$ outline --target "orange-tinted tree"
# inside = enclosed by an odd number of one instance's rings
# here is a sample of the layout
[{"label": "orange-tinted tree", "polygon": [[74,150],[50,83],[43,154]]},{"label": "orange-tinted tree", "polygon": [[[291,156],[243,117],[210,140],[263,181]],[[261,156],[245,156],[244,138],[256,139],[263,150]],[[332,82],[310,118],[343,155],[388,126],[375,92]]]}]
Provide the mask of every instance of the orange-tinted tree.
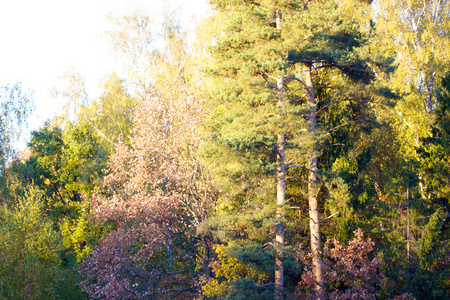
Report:
[{"label": "orange-tinted tree", "polygon": [[93,210],[93,218],[100,223],[111,222],[116,228],[105,237],[80,268],[81,274],[86,278],[82,285],[92,298],[125,299],[161,298],[166,299],[191,299],[197,291],[196,280],[198,273],[208,269],[209,261],[209,241],[207,236],[196,235],[195,227],[205,219],[210,199],[211,192],[207,178],[201,175],[203,169],[194,156],[200,140],[197,128],[202,116],[202,106],[200,100],[182,90],[167,97],[154,94],[143,97],[137,109],[135,120],[135,134],[131,141],[131,146],[119,141],[109,163],[109,169],[102,183],[103,188],[96,191],[90,199]]},{"label": "orange-tinted tree", "polygon": [[[380,299],[379,291],[383,282],[386,277],[381,271],[382,263],[382,259],[374,253],[374,249],[375,243],[369,238],[365,240],[361,229],[354,231],[355,238],[346,244],[341,243],[335,239],[326,241],[323,250],[323,263],[328,299],[352,299],[371,300]],[[310,263],[306,263],[307,267],[298,286],[297,299],[317,299],[317,293],[314,289],[316,282]],[[415,299],[409,294],[403,294],[392,299],[402,300],[400,299],[411,300]]]},{"label": "orange-tinted tree", "polygon": [[[379,271],[381,264],[381,258],[377,256],[370,257],[374,244],[370,239],[364,240],[362,229],[358,229],[355,233],[355,239],[351,241],[347,245],[339,243],[336,239],[330,240],[324,245],[323,253],[324,257],[323,262],[325,278],[327,285],[327,290],[329,299],[376,299],[374,294],[375,290],[375,285],[380,285],[381,281],[384,277]],[[299,284],[300,289],[314,291],[307,294],[299,293],[299,299],[317,299],[313,288],[316,284],[312,268],[307,268],[310,269],[302,275],[302,280]]]}]

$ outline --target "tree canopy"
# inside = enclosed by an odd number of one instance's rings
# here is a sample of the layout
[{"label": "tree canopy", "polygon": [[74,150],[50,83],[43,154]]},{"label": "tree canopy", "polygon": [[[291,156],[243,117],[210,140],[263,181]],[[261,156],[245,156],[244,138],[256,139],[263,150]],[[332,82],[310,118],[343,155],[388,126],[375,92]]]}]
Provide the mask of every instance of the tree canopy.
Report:
[{"label": "tree canopy", "polygon": [[66,110],[31,133],[26,151],[13,157],[11,145],[30,110],[32,92],[25,92],[20,85],[4,86],[0,95],[1,220],[0,224],[0,290],[2,299],[311,299],[448,299],[450,295],[449,179],[450,93],[448,1],[433,0],[413,1],[317,0],[210,0],[212,14],[197,25],[196,36],[187,33],[177,11],[166,10],[155,16],[143,11],[108,16],[113,29],[106,33],[115,54],[123,63],[124,73],[110,73],[101,84],[99,97],[88,95],[82,74],[70,70],[62,78],[66,87],[54,92],[67,100]]}]

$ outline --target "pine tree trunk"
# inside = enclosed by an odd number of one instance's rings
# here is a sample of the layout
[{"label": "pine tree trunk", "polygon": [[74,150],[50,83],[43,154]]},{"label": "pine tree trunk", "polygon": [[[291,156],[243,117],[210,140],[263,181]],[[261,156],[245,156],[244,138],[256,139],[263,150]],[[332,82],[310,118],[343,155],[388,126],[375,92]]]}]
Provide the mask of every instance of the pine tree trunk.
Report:
[{"label": "pine tree trunk", "polygon": [[[275,232],[276,230],[276,241],[275,246],[276,250],[275,271],[276,299],[283,299],[284,272],[282,262],[284,243],[284,239],[285,231],[283,222],[284,216],[283,207],[285,200],[285,171],[286,173],[285,164],[285,136],[284,131],[278,134],[277,147],[277,203],[277,217],[280,219],[276,225]],[[278,109],[282,109],[283,99],[283,93],[284,87],[283,80],[285,79],[281,76],[277,78],[277,86],[279,94],[278,105],[277,104]]]},{"label": "pine tree trunk", "polygon": [[[316,280],[316,292],[319,300],[325,299],[325,283],[322,268],[322,264],[320,244],[320,230],[319,211],[318,204],[319,182],[317,174],[317,154],[313,150],[310,160],[310,168],[308,184],[309,211],[310,225],[310,234],[312,257],[313,272]],[[316,128],[316,106],[314,92],[314,86],[311,75],[312,69],[312,63],[305,63],[305,83],[307,87],[309,95],[308,100],[308,106],[310,110],[309,114],[309,119],[311,123],[309,130],[314,135]]]}]

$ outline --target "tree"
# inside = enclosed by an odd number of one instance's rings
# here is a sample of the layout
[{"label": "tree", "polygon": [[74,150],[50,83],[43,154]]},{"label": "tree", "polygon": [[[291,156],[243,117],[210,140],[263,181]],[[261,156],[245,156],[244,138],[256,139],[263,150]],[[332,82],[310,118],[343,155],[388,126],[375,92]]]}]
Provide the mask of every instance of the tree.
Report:
[{"label": "tree", "polygon": [[209,243],[207,235],[200,235],[195,232],[196,226],[205,219],[213,195],[209,189],[207,180],[202,180],[198,162],[194,157],[200,140],[197,128],[201,120],[202,108],[200,100],[180,89],[177,99],[155,95],[149,95],[140,101],[135,117],[135,133],[130,146],[120,141],[110,159],[107,174],[102,182],[102,188],[97,190],[90,199],[94,218],[99,222],[113,221],[117,228],[106,236],[82,265],[79,272],[85,277],[82,287],[94,298],[106,297],[110,299],[153,298],[173,299],[184,297],[193,297],[199,292],[195,286],[195,269],[201,268],[206,275],[209,267]]},{"label": "tree", "polygon": [[[110,39],[114,51],[120,57],[125,58],[123,66],[129,79],[131,93],[138,94],[147,93],[156,90],[161,94],[169,96],[177,91],[180,80],[186,82],[198,80],[198,72],[194,57],[187,45],[186,33],[181,25],[180,18],[177,12],[166,5],[160,15],[153,14],[149,15],[142,11],[135,11],[130,14],[121,16],[109,16],[113,29],[107,33]],[[198,89],[194,88],[192,92]]]},{"label": "tree", "polygon": [[93,189],[97,186],[97,182],[103,175],[102,169],[106,166],[107,151],[101,145],[99,138],[87,122],[68,122],[63,130],[47,122],[40,130],[32,132],[32,137],[29,143],[28,155],[12,161],[2,176],[7,188],[2,192],[4,201],[8,202],[18,196],[25,197],[23,186],[31,186],[42,194],[44,209],[46,215],[63,236],[64,249],[61,253],[61,258],[69,269],[78,261],[82,260],[85,255],[89,254],[93,247],[106,229],[95,226],[87,219],[88,208],[83,199],[84,195],[90,195]]},{"label": "tree", "polygon": [[[390,200],[389,217],[384,219],[384,223],[392,223],[383,232],[387,235],[394,234],[397,238],[389,238],[393,242],[382,245],[392,248],[384,250],[387,255],[385,261],[388,276],[398,276],[395,281],[399,283],[403,281],[403,286],[395,286],[413,292],[417,297],[432,298],[446,297],[444,291],[430,283],[440,280],[431,280],[429,263],[436,260],[443,247],[439,242],[448,239],[447,213],[448,207],[445,184],[447,171],[442,162],[447,154],[445,126],[445,101],[449,55],[446,45],[449,40],[448,32],[450,7],[447,1],[377,1],[375,11],[375,35],[373,41],[379,48],[384,48],[395,57],[396,70],[391,75],[390,84],[401,97],[396,103],[393,117],[394,133],[397,145],[397,161],[402,161],[400,170],[396,172],[397,179],[388,179],[393,184],[382,190],[386,200]],[[409,192],[409,200],[405,201],[407,188]],[[392,193],[393,189],[397,191],[397,196]],[[439,176],[433,176],[435,170]],[[404,238],[406,242],[398,242]],[[429,253],[430,247],[435,249]],[[403,260],[403,264],[398,263]]]},{"label": "tree", "polygon": [[32,100],[33,95],[32,91],[22,89],[20,82],[13,85],[8,85],[0,87],[0,170],[3,171],[7,162],[11,157],[14,152],[14,148],[13,144],[18,138],[27,120],[27,118],[32,111],[33,107]]},{"label": "tree", "polygon": [[[419,158],[418,171],[424,184],[420,194],[428,195],[425,199],[421,197],[410,205],[413,213],[412,218],[412,224],[418,227],[416,237],[413,241],[416,248],[412,262],[416,271],[412,277],[410,286],[418,297],[439,299],[448,297],[450,293],[446,280],[450,274],[437,267],[440,261],[444,260],[449,243],[449,213],[450,209],[449,202],[450,196],[448,188],[449,172],[447,161],[449,156],[449,135],[450,131],[449,116],[449,78],[447,74],[442,80],[441,91],[438,96],[437,106],[435,110],[436,120],[432,128],[431,136],[421,140],[422,145],[418,150]],[[425,285],[426,281],[431,283]]]},{"label": "tree", "polygon": [[[55,126],[62,126],[70,120],[84,122],[88,123],[97,134],[101,137],[101,141],[104,147],[111,149],[113,145],[121,134],[127,141],[131,132],[132,115],[136,102],[135,98],[131,97],[126,88],[125,80],[120,79],[114,72],[107,77],[102,85],[103,89],[103,94],[97,99],[91,99],[86,90],[84,79],[82,75],[72,70],[65,73],[60,78],[64,87],[60,89],[53,88],[54,97],[62,97],[66,100],[65,111],[65,115],[53,120]],[[57,120],[62,124],[57,124]]]},{"label": "tree", "polygon": [[447,212],[449,210],[448,203],[450,196],[450,191],[448,190],[449,174],[448,166],[445,162],[447,161],[450,154],[448,144],[450,136],[450,75],[447,74],[442,80],[441,92],[438,96],[438,102],[435,111],[436,119],[431,128],[431,136],[421,139],[422,145],[417,151],[420,155],[419,160],[421,175],[424,183],[423,192],[427,197],[425,214],[436,211],[440,208],[444,208]]},{"label": "tree", "polygon": [[[397,101],[394,115],[399,136],[404,144],[404,151],[407,159],[417,161],[417,149],[422,146],[422,139],[430,137],[435,119],[435,114],[438,103],[438,98],[442,85],[442,80],[449,67],[448,63],[450,54],[446,46],[449,40],[448,36],[450,7],[447,1],[423,0],[416,1],[378,1],[375,11],[376,31],[372,41],[379,47],[386,49],[387,53],[395,57],[396,70],[391,74],[390,86],[402,97],[402,101]],[[420,180],[419,187],[424,200],[428,197],[424,192],[426,183]]]},{"label": "tree", "polygon": [[[370,21],[364,16],[365,5],[357,1],[337,2],[332,1],[299,3],[291,1],[212,1],[220,15],[219,20],[227,20],[216,33],[217,43],[210,48],[214,59],[209,73],[222,79],[211,88],[210,97],[213,108],[209,121],[209,144],[205,149],[205,157],[213,166],[225,199],[229,198],[230,212],[245,210],[251,214],[273,204],[268,204],[267,200],[274,197],[270,189],[277,185],[277,217],[274,221],[276,256],[274,282],[280,289],[277,294],[280,298],[283,284],[282,250],[284,246],[286,203],[286,179],[301,179],[307,182],[307,194],[311,249],[318,294],[324,299],[324,283],[320,253],[320,197],[333,194],[326,185],[320,170],[320,149],[327,146],[322,125],[327,125],[327,113],[333,106],[352,107],[364,112],[368,109],[367,103],[380,95],[380,88],[375,83],[375,73],[381,73],[384,61],[375,56],[369,58],[366,37],[370,29]],[[353,122],[335,124],[327,133]],[[269,179],[276,177],[276,181]]]},{"label": "tree", "polygon": [[23,162],[17,161],[16,164],[25,164],[25,170],[17,166],[17,172],[24,171],[19,175],[29,184],[35,183],[45,194],[48,207],[54,207],[60,204],[64,205],[74,202],[81,202],[83,192],[88,194],[95,188],[97,179],[102,173],[102,169],[105,165],[107,151],[100,145],[99,138],[95,131],[91,128],[87,122],[70,122],[62,129],[47,122],[41,129],[32,133],[32,137],[29,143],[30,156]]},{"label": "tree", "polygon": [[[358,229],[355,233],[355,239],[349,242],[348,246],[344,244],[340,244],[337,240],[328,240],[324,247],[324,267],[326,276],[327,288],[329,292],[328,299],[376,299],[375,294],[375,286],[380,285],[384,275],[379,272],[381,265],[381,258],[377,256],[371,258],[368,254],[373,251],[374,243],[369,239],[364,241],[362,230]],[[314,291],[315,277],[311,269],[302,275],[302,280],[299,284],[299,288],[308,289],[314,292],[308,294],[298,293],[299,299],[315,299],[319,296]]]},{"label": "tree", "polygon": [[91,119],[94,126],[100,130],[107,138],[111,142],[106,146],[113,148],[113,144],[117,142],[120,136],[123,136],[124,141],[128,142],[132,132],[133,115],[137,100],[129,94],[127,90],[127,84],[125,80],[118,77],[116,73],[111,73],[104,81],[102,85],[103,89],[103,92],[99,99],[90,103],[90,105],[85,107],[86,113]]},{"label": "tree", "polygon": [[[373,253],[375,243],[369,238],[365,240],[361,229],[357,229],[354,233],[356,238],[348,242],[348,245],[342,244],[335,239],[327,241],[324,246],[324,266],[326,277],[326,286],[329,299],[377,299],[377,295],[376,291],[382,284],[386,276],[381,272],[382,262],[381,258]],[[313,291],[315,283],[314,275],[310,269],[303,274],[296,297],[299,299],[317,299],[317,294]],[[403,294],[392,299],[415,299],[409,294]],[[301,289],[307,289],[314,292],[308,293],[302,293]],[[301,253],[302,259],[305,259],[305,254]]]},{"label": "tree", "polygon": [[[448,35],[450,7],[446,1],[434,0],[416,0],[414,1],[377,1],[376,14],[376,26],[379,39],[374,39],[379,46],[383,46],[396,55],[397,70],[394,76],[393,84],[404,94],[409,103],[416,107],[419,103],[426,112],[432,112],[437,106],[437,97],[442,76],[447,72],[449,52],[445,45],[448,41]],[[412,102],[408,97],[412,97],[417,104]],[[401,118],[408,118],[406,115]]]},{"label": "tree", "polygon": [[142,11],[135,11],[131,14],[120,17],[116,17],[110,14],[108,18],[115,28],[108,32],[113,49],[119,54],[125,58],[126,62],[126,66],[127,76],[136,87],[139,93],[145,92],[149,90],[151,85],[152,74],[154,70],[154,60],[157,56],[159,52],[157,46],[157,38],[153,26],[157,26],[150,17]]},{"label": "tree", "polygon": [[0,281],[2,298],[9,299],[29,298],[34,299],[59,299],[63,298],[70,299],[82,299],[83,295],[71,281],[69,276],[74,274],[67,274],[61,267],[61,260],[59,254],[63,247],[61,234],[54,229],[50,220],[45,217],[42,195],[31,187],[25,192],[25,196],[18,196],[7,204],[3,204],[1,208],[2,212],[0,220],[0,246],[2,253],[0,260]]}]

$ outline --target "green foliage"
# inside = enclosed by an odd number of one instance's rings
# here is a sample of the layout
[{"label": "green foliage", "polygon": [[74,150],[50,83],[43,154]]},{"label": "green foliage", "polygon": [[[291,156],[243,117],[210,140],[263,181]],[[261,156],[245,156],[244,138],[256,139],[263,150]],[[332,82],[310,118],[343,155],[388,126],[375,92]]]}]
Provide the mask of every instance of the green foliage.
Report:
[{"label": "green foliage", "polygon": [[20,160],[13,161],[10,167],[4,175],[8,188],[4,193],[4,198],[8,201],[18,196],[23,196],[23,186],[31,185],[38,189],[43,196],[45,214],[52,220],[54,225],[60,229],[63,239],[64,250],[61,254],[61,259],[67,264],[71,266],[91,252],[93,247],[108,229],[91,224],[87,217],[89,211],[87,204],[83,202],[84,195],[89,195],[97,184],[97,180],[102,174],[102,170],[106,163],[106,150],[101,146],[98,136],[86,122],[67,123],[64,129],[54,126],[48,121],[40,130],[32,133],[32,138],[29,144],[29,156]]},{"label": "green foliage", "polygon": [[422,268],[430,270],[432,265],[438,260],[434,256],[439,255],[440,242],[439,239],[441,228],[447,214],[440,211],[438,211],[432,215],[426,225],[423,229],[423,235],[418,241],[420,249],[418,255]]},{"label": "green foliage", "polygon": [[[40,130],[33,132],[29,147],[30,155],[22,159],[13,161],[5,178],[15,178],[26,184],[34,184],[42,191],[45,197],[46,208],[51,215],[53,210],[69,215],[75,213],[71,207],[67,204],[81,201],[83,192],[88,194],[96,185],[96,180],[101,174],[106,162],[106,151],[101,147],[96,134],[86,122],[69,123],[62,129],[47,122]],[[56,221],[60,216],[55,216]]]},{"label": "green foliage", "polygon": [[64,252],[64,258],[69,266],[71,267],[82,261],[87,256],[91,253],[94,248],[103,237],[114,228],[114,225],[109,223],[102,225],[98,225],[92,222],[89,218],[89,211],[87,203],[83,202],[84,203],[72,203],[68,204],[69,208],[67,209],[77,213],[71,215],[67,215],[59,220],[60,223],[59,228],[63,238]]},{"label": "green foliage", "polygon": [[[427,199],[424,209],[424,213],[432,213],[441,207],[450,212],[449,200],[450,198],[450,191],[449,187],[450,177],[450,169],[448,163],[450,155],[450,149],[449,145],[450,141],[450,75],[447,74],[442,80],[442,90],[438,98],[439,102],[435,113],[436,121],[432,129],[432,136],[422,139],[422,146],[418,150],[420,166],[420,175],[422,178],[424,187],[422,193],[424,199]],[[448,223],[445,225],[448,227]]]},{"label": "green foliage", "polygon": [[43,199],[42,195],[34,189],[27,190],[24,197],[19,197],[8,204],[3,204],[0,221],[0,247],[2,254],[0,261],[0,281],[2,299],[17,299],[21,298],[40,299],[82,299],[83,295],[72,279],[73,274],[63,269],[60,254],[63,249],[62,238],[59,232],[55,230],[50,220],[45,217]]},{"label": "green foliage", "polygon": [[[262,247],[258,244],[236,245],[229,247],[225,247],[222,245],[215,245],[215,252],[217,259],[212,262],[212,270],[214,274],[214,278],[202,277],[202,288],[204,296],[213,297],[220,297],[220,299],[273,299],[273,292],[274,288],[272,283],[273,279],[274,267],[273,263],[274,257],[274,249],[272,244],[268,243]],[[286,252],[290,257],[283,262],[285,269],[285,273],[290,278],[295,280],[286,282],[287,286],[294,290],[300,278],[300,265],[296,259],[292,259],[293,254],[293,249],[287,248]]]},{"label": "green foliage", "polygon": [[[308,244],[308,228],[310,215],[308,181],[311,162],[317,158],[320,186],[317,195],[320,216],[327,235],[349,238],[354,223],[353,182],[346,181],[345,174],[338,166],[358,142],[357,138],[364,138],[373,128],[384,124],[386,115],[380,116],[388,102],[385,84],[377,79],[376,73],[383,73],[390,61],[381,56],[372,57],[368,41],[372,28],[365,12],[366,6],[359,1],[311,1],[303,3],[296,1],[211,1],[217,8],[217,18],[224,21],[217,27],[216,42],[209,48],[212,55],[211,65],[205,69],[212,80],[207,95],[211,111],[205,123],[206,142],[201,156],[210,164],[221,194],[218,205],[220,212],[210,223],[221,239],[230,247],[234,244],[244,246],[254,242],[262,244],[274,239],[276,222],[283,222],[286,229],[286,240],[293,245]],[[286,219],[278,219],[274,203],[275,196],[278,136],[282,131],[286,138],[285,150],[287,171],[286,195],[287,203],[281,209]],[[369,138],[374,145],[381,134]],[[283,95],[279,89],[281,77],[283,80]],[[386,160],[375,164],[390,165]],[[279,102],[283,99],[282,110]],[[354,168],[353,161],[348,166]],[[312,70],[309,74],[307,66]]]},{"label": "green foliage", "polygon": [[[166,11],[161,20],[137,11],[128,16],[111,17],[115,27],[109,34],[115,51],[126,59],[127,79],[113,73],[102,82],[103,95],[92,101],[88,98],[82,75],[72,72],[65,73],[66,89],[57,93],[68,99],[67,117],[48,121],[31,135],[28,149],[12,160],[12,144],[31,109],[31,94],[18,85],[0,87],[0,172],[2,176],[0,227],[0,290],[2,299],[87,299],[78,284],[92,297],[114,299],[154,298],[275,299],[275,260],[282,257],[284,274],[284,298],[314,298],[315,281],[308,256],[301,253],[310,243],[311,162],[317,159],[317,200],[321,235],[330,239],[322,251],[325,283],[329,298],[385,299],[407,292],[419,299],[448,299],[450,295],[449,235],[450,189],[450,87],[448,39],[450,8],[448,2],[435,0],[389,1],[373,1],[211,0],[214,14],[199,30],[199,48],[190,48],[176,13]],[[286,192],[283,206],[275,204],[279,134],[285,134]],[[285,229],[284,244],[275,242],[278,223]],[[352,232],[360,226],[373,240],[364,241],[360,231],[354,241]],[[277,86],[283,77],[283,96]],[[203,94],[205,103],[192,96]],[[412,299],[406,293],[395,299]],[[204,117],[203,104],[209,109]]]},{"label": "green foliage", "polygon": [[131,96],[128,91],[125,79],[119,78],[116,73],[111,73],[102,84],[103,92],[99,99],[91,102],[90,104],[84,107],[81,117],[85,116],[88,120],[91,127],[99,132],[99,139],[102,146],[110,152],[113,150],[113,144],[117,142],[120,136],[128,143],[132,134],[133,114],[137,102],[136,98]]},{"label": "green foliage", "polygon": [[[245,290],[240,289],[245,282],[250,287],[254,294],[256,289],[256,284],[260,284],[266,281],[269,273],[259,269],[259,264],[247,263],[231,255],[225,253],[224,247],[220,245],[216,245],[215,250],[218,260],[212,263],[212,268],[216,278],[203,278],[203,283],[202,288],[204,295],[209,297],[213,296],[228,297],[233,297],[233,295],[237,295],[241,296]],[[246,293],[252,293],[251,291],[247,290]]]}]

